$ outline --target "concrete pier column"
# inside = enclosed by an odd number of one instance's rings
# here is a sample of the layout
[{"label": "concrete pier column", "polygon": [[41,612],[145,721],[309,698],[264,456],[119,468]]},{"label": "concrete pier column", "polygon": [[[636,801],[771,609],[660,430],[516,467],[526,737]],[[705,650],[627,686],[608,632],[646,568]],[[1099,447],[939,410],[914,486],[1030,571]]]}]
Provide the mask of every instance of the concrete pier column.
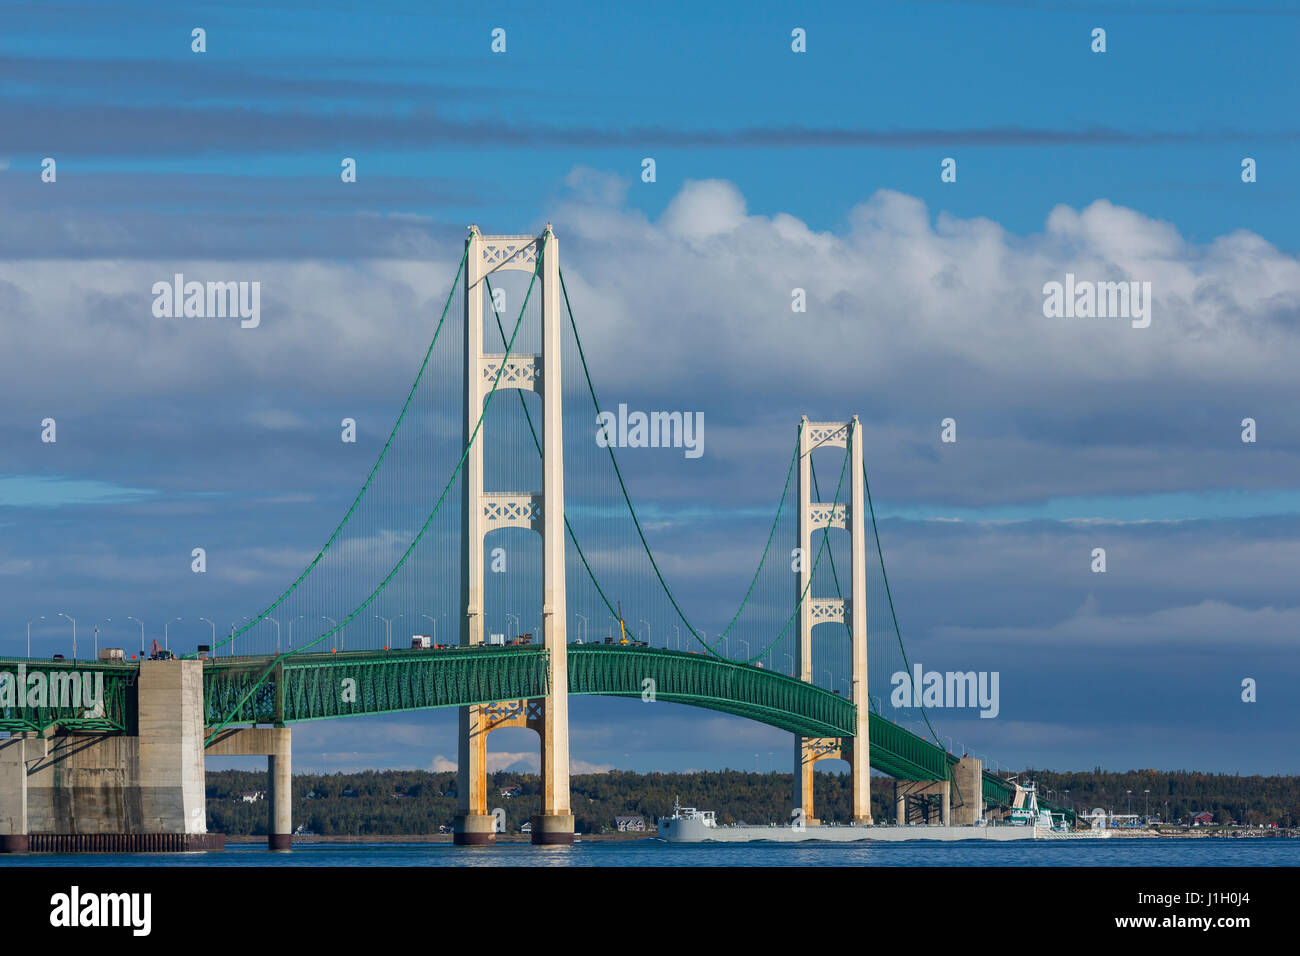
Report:
[{"label": "concrete pier column", "polygon": [[204,768],[204,727],[203,660],[147,660],[141,662],[138,683],[138,754],[141,833],[206,833],[206,798]]},{"label": "concrete pier column", "polygon": [[953,769],[953,781],[959,794],[960,801],[954,809],[954,822],[959,825],[974,825],[983,818],[983,790],[982,761],[977,758],[967,756],[960,759]]},{"label": "concrete pier column", "polygon": [[947,826],[951,825],[951,781],[943,781],[941,785],[940,800],[940,812],[942,825]]},{"label": "concrete pier column", "polygon": [[291,729],[277,728],[276,752],[268,755],[269,806],[268,849],[276,851],[287,851],[292,849],[292,781],[291,758]]},{"label": "concrete pier column", "polygon": [[895,793],[895,803],[896,823],[901,826],[906,825],[907,819],[906,794],[897,781],[894,782]]},{"label": "concrete pier column", "polygon": [[27,803],[27,767],[26,763],[27,741],[25,734],[0,741],[0,853],[25,852],[29,846]]}]

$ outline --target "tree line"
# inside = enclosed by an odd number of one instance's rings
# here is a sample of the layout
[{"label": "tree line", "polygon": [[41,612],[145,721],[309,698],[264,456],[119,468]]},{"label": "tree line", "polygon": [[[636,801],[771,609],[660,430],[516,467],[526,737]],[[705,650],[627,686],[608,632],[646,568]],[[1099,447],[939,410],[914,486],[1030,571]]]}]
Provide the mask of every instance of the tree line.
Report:
[{"label": "tree line", "polygon": [[[1188,821],[1195,812],[1209,811],[1217,823],[1276,824],[1287,827],[1300,826],[1300,777],[1272,777],[1143,770],[1114,773],[1099,769],[1089,772],[1022,771],[1016,779],[1036,782],[1044,799],[1082,813],[1099,806],[1116,813],[1135,812],[1171,821]],[[599,833],[615,829],[617,816],[641,816],[652,832],[659,817],[670,813],[674,802],[716,811],[719,823],[787,823],[792,816],[792,775],[728,770],[685,773],[638,773],[627,771],[574,775],[571,780],[571,807],[578,833]],[[373,835],[430,834],[452,825],[457,807],[455,773],[409,770],[390,770],[327,774],[300,774],[293,777],[293,824],[320,835]],[[207,773],[208,829],[230,835],[265,834],[268,814],[266,797],[248,804],[242,794],[268,792],[266,772],[222,770]],[[515,832],[540,810],[540,778],[536,775],[505,771],[489,774],[488,809],[503,808],[508,830]],[[821,820],[847,822],[851,813],[850,775],[817,772],[814,786],[816,813]],[[893,819],[893,784],[888,778],[872,777],[872,813],[880,822]],[[517,795],[503,796],[502,791],[516,789]]]}]

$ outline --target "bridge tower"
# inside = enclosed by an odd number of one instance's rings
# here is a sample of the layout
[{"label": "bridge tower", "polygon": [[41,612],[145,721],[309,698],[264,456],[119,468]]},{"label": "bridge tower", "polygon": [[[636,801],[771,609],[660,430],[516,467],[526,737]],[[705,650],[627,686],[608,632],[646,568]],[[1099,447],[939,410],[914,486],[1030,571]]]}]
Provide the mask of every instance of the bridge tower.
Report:
[{"label": "bridge tower", "polygon": [[[851,697],[856,706],[856,730],[853,738],[806,738],[796,734],[794,742],[794,799],[806,825],[816,825],[813,794],[813,771],[816,761],[832,758],[847,760],[851,766],[853,823],[871,825],[869,707],[867,668],[865,484],[860,424],[856,414],[850,422],[811,422],[804,415],[800,430],[798,484],[798,531],[800,558],[796,598],[803,597],[799,607],[798,677],[805,682],[813,682],[811,633],[816,623],[847,622],[852,644],[851,669]],[[809,586],[816,549],[812,546],[813,532],[828,527],[850,530],[851,584],[849,600],[814,597]],[[820,447],[842,447],[850,457],[851,493],[848,505],[811,501],[811,452]]]},{"label": "bridge tower", "polygon": [[[549,223],[541,236],[481,235],[476,225],[469,228],[465,271],[465,402],[464,443],[470,444],[491,387],[504,360],[497,389],[519,388],[539,392],[542,404],[543,488],[539,491],[485,491],[482,427],[470,448],[462,473],[462,645],[476,645],[484,642],[484,571],[485,537],[494,530],[509,526],[530,528],[541,533],[543,546],[543,637],[549,660],[549,697],[529,703],[527,725],[539,730],[541,742],[542,813],[532,820],[532,843],[572,844],[574,825],[570,804],[562,420],[561,325],[558,243]],[[540,257],[541,267],[537,280],[542,304],[542,353],[484,354],[484,280],[497,271],[511,270],[533,273]],[[495,819],[486,812],[486,737],[500,723],[485,705],[461,707],[458,752],[458,806],[454,840],[462,844],[494,843]]]}]

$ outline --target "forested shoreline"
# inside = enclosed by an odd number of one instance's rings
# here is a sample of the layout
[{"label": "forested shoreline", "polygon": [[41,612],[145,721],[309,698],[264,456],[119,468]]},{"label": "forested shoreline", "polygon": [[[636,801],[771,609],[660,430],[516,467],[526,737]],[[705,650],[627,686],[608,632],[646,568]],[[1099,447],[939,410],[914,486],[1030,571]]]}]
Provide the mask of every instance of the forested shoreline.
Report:
[{"label": "forested shoreline", "polygon": [[[1023,771],[1018,779],[1035,781],[1045,798],[1083,813],[1095,807],[1158,817],[1169,822],[1189,821],[1193,813],[1209,812],[1216,824],[1300,826],[1300,777],[1235,775],[1144,770],[1114,773],[1097,770],[1089,772]],[[790,774],[722,770],[687,773],[640,773],[620,771],[572,776],[571,803],[578,832],[597,833],[614,829],[617,816],[640,816],[651,830],[657,817],[670,811],[674,801],[716,811],[721,823],[763,824],[790,820],[792,783]],[[301,775],[293,777],[293,821],[305,831],[322,835],[383,835],[436,833],[452,824],[457,805],[455,773],[407,770]],[[221,770],[207,772],[208,830],[233,835],[263,834],[267,828],[266,772]],[[540,810],[539,777],[531,774],[500,772],[489,775],[489,809],[503,808],[508,830],[514,831]],[[849,775],[817,773],[815,787],[817,815],[823,820],[848,820],[850,804]],[[881,821],[893,818],[893,784],[888,778],[872,778],[873,814]]]}]

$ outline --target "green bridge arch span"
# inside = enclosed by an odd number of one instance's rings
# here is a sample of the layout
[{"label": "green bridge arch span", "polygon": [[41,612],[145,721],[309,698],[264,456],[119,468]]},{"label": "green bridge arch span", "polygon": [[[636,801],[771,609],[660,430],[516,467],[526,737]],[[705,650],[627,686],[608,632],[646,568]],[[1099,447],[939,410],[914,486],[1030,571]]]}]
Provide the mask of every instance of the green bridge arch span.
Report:
[{"label": "green bridge arch span", "polygon": [[[204,688],[208,727],[226,724],[287,723],[544,697],[549,693],[546,650],[541,646],[459,647],[440,650],[367,651],[321,654],[299,653],[282,657],[262,681],[274,659],[254,657],[212,660],[204,668]],[[684,704],[743,717],[808,737],[848,737],[854,734],[855,704],[834,693],[770,670],[695,653],[626,645],[568,645],[569,694],[629,697]],[[946,780],[955,759],[940,747],[873,713],[870,717],[872,767],[899,779]]]},{"label": "green bridge arch span", "polygon": [[[542,697],[549,693],[546,650],[538,646],[290,654],[277,661],[267,656],[212,659],[204,664],[205,725],[288,723]],[[655,699],[741,716],[805,736],[849,737],[854,730],[854,704],[828,691],[768,670],[698,654],[645,647],[569,644],[570,693],[640,698],[647,689],[646,678],[653,680]],[[127,703],[138,674],[138,664],[13,659],[0,659],[0,670],[54,673],[85,671],[103,675],[104,706],[93,715],[79,709],[0,706],[0,731],[43,732],[56,725],[75,731],[127,732]],[[874,713],[869,718],[872,767],[900,780],[949,780],[956,759],[940,747]],[[985,802],[1006,807],[1015,793],[1012,785],[986,770],[982,778]],[[352,702],[344,701],[344,681],[354,681]]]}]

